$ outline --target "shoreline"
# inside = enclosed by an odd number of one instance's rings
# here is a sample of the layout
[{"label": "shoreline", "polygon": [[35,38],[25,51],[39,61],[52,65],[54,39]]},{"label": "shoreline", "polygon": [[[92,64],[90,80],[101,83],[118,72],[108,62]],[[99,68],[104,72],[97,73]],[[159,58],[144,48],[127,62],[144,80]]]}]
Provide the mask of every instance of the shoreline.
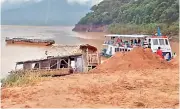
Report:
[{"label": "shoreline", "polygon": [[[98,48],[98,50],[100,53],[103,46],[102,44],[104,43],[104,35],[109,33],[103,32],[73,32],[73,34],[72,35],[76,37],[74,38],[80,41],[80,43],[85,44],[89,44],[94,46]],[[172,44],[172,48],[173,52],[176,52],[178,56],[179,54],[179,41],[175,40],[175,42],[173,39]],[[37,52],[36,48],[37,50],[37,48],[40,49],[46,49],[50,47],[46,47],[42,46],[43,47],[35,46],[30,46],[32,47],[26,46],[22,46],[28,48],[30,51],[35,52]],[[38,57],[39,59],[40,55],[39,57],[39,53],[32,53],[35,55],[33,56],[28,56],[28,53],[25,53],[28,57],[25,56],[25,57],[24,58],[23,55],[22,56],[22,57],[19,57],[22,58],[23,57],[23,58],[25,59],[34,58],[32,57],[36,58]],[[11,62],[20,61],[17,59],[10,59],[11,57],[10,55],[7,59],[9,58]],[[18,44],[17,46],[11,45],[13,46],[9,45],[10,47],[14,48],[18,48],[19,46]],[[11,68],[12,67],[7,67],[8,69],[12,69],[13,68],[14,70],[14,63],[11,63],[13,67]],[[7,53],[11,53],[11,50],[10,49],[6,49]],[[24,49],[24,47],[22,50],[27,52],[30,52],[25,50]],[[8,62],[8,66],[10,66],[9,64]],[[52,29],[51,26],[50,29]],[[21,51],[21,50],[19,51],[20,53]],[[6,67],[4,68],[5,70],[6,68]],[[15,54],[18,56],[16,53]],[[37,28],[39,28],[38,26]],[[1,55],[3,55],[2,53]],[[36,50],[33,50],[34,49]]]},{"label": "shoreline", "polygon": [[[2,108],[39,108],[65,108],[69,107],[73,108],[78,107],[108,107],[133,107],[139,108],[139,104],[144,107],[145,107],[147,103],[150,108],[155,107],[176,107],[178,103],[178,91],[177,87],[178,83],[178,74],[179,68],[169,69],[171,68],[163,69],[149,69],[137,70],[137,69],[125,71],[117,70],[119,68],[115,67],[116,71],[112,72],[104,73],[100,70],[96,73],[81,73],[58,77],[49,77],[40,78],[35,75],[31,77],[22,78],[20,82],[28,82],[24,86],[5,87],[1,89],[2,93]],[[100,49],[101,46],[104,41],[103,38],[105,33],[87,32],[89,33],[80,32],[77,38],[82,42],[91,44],[95,46]],[[179,50],[179,42],[172,42],[172,50]],[[118,61],[117,58],[110,66],[114,65],[116,62],[121,61],[120,57]],[[158,102],[153,100],[158,97]],[[172,96],[172,92],[176,92]],[[142,90],[146,90],[142,93],[141,92]],[[120,64],[121,68],[123,66]],[[61,103],[58,102],[61,101]]]}]

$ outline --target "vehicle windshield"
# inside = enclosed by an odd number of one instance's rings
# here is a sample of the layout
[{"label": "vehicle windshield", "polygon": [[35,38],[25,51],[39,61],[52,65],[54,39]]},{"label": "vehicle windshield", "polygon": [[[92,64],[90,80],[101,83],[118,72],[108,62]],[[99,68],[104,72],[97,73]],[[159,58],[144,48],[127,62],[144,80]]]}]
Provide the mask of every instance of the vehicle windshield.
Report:
[{"label": "vehicle windshield", "polygon": [[158,40],[159,39],[153,39],[153,45],[159,45]]},{"label": "vehicle windshield", "polygon": [[164,39],[159,39],[160,46],[161,45],[165,45]]}]

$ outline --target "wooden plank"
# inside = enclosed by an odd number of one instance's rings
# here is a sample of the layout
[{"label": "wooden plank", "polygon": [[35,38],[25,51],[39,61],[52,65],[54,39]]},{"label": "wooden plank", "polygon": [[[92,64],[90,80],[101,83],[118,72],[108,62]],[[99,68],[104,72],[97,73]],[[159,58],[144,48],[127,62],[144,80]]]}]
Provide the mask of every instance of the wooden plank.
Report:
[{"label": "wooden plank", "polygon": [[15,70],[17,70],[17,65],[16,63]]},{"label": "wooden plank", "polygon": [[99,63],[99,56],[97,52],[96,51],[97,57],[96,56],[97,60],[98,65]]},{"label": "wooden plank", "polygon": [[57,69],[61,69],[60,68],[61,59],[58,59],[57,65]]},{"label": "wooden plank", "polygon": [[83,72],[83,61],[82,56],[80,57],[78,57],[76,63],[76,68],[78,72]]},{"label": "wooden plank", "polygon": [[68,64],[64,59],[60,59],[63,61],[68,65]]},{"label": "wooden plank", "polygon": [[88,49],[87,47],[86,52],[87,63],[89,66],[89,56]]}]

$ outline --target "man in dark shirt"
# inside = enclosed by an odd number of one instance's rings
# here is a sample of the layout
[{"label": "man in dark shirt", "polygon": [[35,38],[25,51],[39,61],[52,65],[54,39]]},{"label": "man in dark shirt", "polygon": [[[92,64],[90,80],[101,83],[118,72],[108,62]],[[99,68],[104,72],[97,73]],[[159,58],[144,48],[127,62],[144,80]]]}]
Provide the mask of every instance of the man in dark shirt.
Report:
[{"label": "man in dark shirt", "polygon": [[141,42],[140,38],[138,38],[138,44],[142,43]]}]

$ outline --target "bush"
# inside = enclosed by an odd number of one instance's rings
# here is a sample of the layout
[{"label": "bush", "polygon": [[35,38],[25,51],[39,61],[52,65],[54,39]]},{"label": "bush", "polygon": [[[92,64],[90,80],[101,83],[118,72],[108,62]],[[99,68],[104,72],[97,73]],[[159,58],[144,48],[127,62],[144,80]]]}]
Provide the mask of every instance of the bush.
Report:
[{"label": "bush", "polygon": [[40,76],[40,74],[36,72],[37,73],[33,73],[30,71],[12,71],[11,74],[4,79],[1,80],[2,86],[3,87],[8,87],[17,86],[28,85],[32,85],[45,79],[45,78]]},{"label": "bush", "polygon": [[151,34],[149,35],[157,33],[157,27],[159,26],[161,30],[161,33],[164,35],[174,35],[172,36],[178,35],[179,29],[179,25],[177,23],[175,24],[170,25],[170,26],[166,24],[155,24],[157,23],[143,24],[139,25],[133,24],[121,24],[116,23],[112,24],[108,26],[108,30],[110,33],[117,34]]}]

